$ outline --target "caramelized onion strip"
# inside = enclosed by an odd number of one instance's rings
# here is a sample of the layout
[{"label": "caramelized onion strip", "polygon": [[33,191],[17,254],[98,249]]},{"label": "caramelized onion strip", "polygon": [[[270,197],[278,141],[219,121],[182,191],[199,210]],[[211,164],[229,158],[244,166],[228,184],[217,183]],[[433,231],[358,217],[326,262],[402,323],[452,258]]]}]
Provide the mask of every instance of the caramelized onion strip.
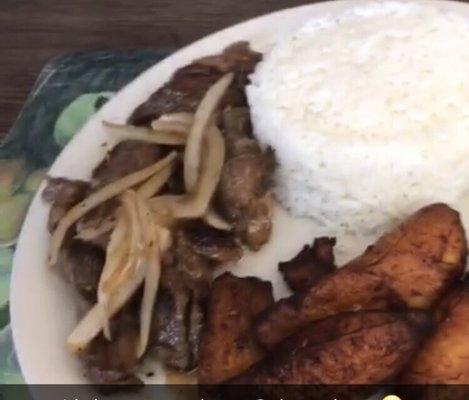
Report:
[{"label": "caramelized onion strip", "polygon": [[137,356],[141,357],[144,353],[147,347],[151,324],[153,309],[158,289],[161,272],[161,259],[157,233],[155,224],[152,218],[152,213],[145,203],[137,196],[136,200],[139,217],[141,223],[143,240],[145,245],[145,251],[146,269],[143,293],[140,312],[140,332],[139,341],[137,349]]},{"label": "caramelized onion strip", "polygon": [[177,122],[185,125],[190,127],[193,124],[194,120],[194,114],[189,112],[176,112],[172,113],[169,113],[161,115],[156,121],[165,122]]},{"label": "caramelized onion strip", "polygon": [[126,190],[140,183],[169,165],[176,158],[176,152],[171,152],[169,155],[152,165],[122,178],[105,186],[93,193],[88,197],[70,209],[60,221],[52,235],[49,253],[49,265],[55,265],[57,261],[58,253],[62,244],[66,234],[70,227],[89,211]]},{"label": "caramelized onion strip", "polygon": [[207,212],[204,217],[204,221],[210,226],[216,229],[228,231],[232,229],[232,228],[231,224],[221,217],[218,213],[213,210],[213,208],[209,208]]},{"label": "caramelized onion strip", "polygon": [[211,119],[215,111],[219,105],[223,97],[234,78],[234,73],[228,73],[223,76],[209,88],[199,105],[195,113],[194,122],[191,128],[187,141],[184,154],[184,180],[186,188],[188,188],[189,193],[194,190],[198,180],[199,171],[201,163],[201,151],[204,140]]},{"label": "caramelized onion strip", "polygon": [[188,127],[174,131],[170,131],[166,130],[158,131],[143,127],[137,127],[135,126],[118,124],[106,121],[103,121],[103,125],[109,133],[115,134],[119,141],[130,140],[137,140],[152,143],[166,145],[185,145],[187,140]]},{"label": "caramelized onion strip", "polygon": [[[100,306],[96,303],[88,312],[69,336],[67,339],[67,344],[73,352],[78,352],[83,349],[100,333],[103,328],[102,319],[102,311]],[[145,274],[145,268],[137,268],[134,279],[126,281],[115,295],[110,298],[108,304],[108,312],[109,318],[116,314],[124,305],[128,300],[137,290],[143,282]]]},{"label": "caramelized onion strip", "polygon": [[171,165],[169,165],[163,169],[156,174],[151,177],[138,188],[137,192],[138,196],[144,199],[147,199],[157,194],[161,190],[168,180],[171,174],[172,170]]},{"label": "caramelized onion strip", "polygon": [[194,192],[184,195],[169,195],[159,196],[149,199],[149,203],[152,209],[157,212],[170,212],[173,218],[202,218],[206,213],[219,181],[225,157],[225,144],[223,136],[217,127],[212,124],[205,139],[206,143],[206,154],[203,158],[201,172]]}]

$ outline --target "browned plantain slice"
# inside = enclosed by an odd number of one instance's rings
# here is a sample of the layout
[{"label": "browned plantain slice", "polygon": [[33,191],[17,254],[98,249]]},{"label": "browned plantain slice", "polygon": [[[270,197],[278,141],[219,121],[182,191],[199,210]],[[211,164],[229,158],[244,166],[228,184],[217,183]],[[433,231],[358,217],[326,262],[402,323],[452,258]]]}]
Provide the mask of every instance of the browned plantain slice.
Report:
[{"label": "browned plantain slice", "polygon": [[452,291],[445,299],[437,310],[436,316],[438,327],[434,335],[429,339],[413,361],[404,375],[402,381],[407,384],[469,384],[469,348],[468,344],[469,332],[469,282],[466,281],[463,286]]},{"label": "browned plantain slice", "polygon": [[300,291],[309,288],[312,284],[316,283],[325,276],[334,272],[336,268],[334,261],[333,247],[335,244],[335,238],[321,237],[314,240],[313,246],[305,246],[294,258],[289,261],[279,263],[279,270],[289,287],[294,291]]},{"label": "browned plantain slice", "polygon": [[240,278],[226,272],[215,280],[212,287],[206,324],[202,335],[199,362],[199,384],[215,384],[235,376],[242,372],[261,359],[264,354],[256,342],[252,328],[253,318],[260,312],[265,309],[273,303],[272,284],[253,277]]},{"label": "browned plantain slice", "polygon": [[289,337],[264,359],[228,383],[265,385],[276,384],[332,384],[336,385],[388,383],[392,381],[414,354],[428,325],[428,318],[424,312],[401,313],[377,311],[362,311],[354,313],[343,313],[312,323],[296,334]]},{"label": "browned plantain slice", "polygon": [[382,237],[362,255],[334,273],[324,278],[304,292],[299,293],[275,303],[272,307],[262,314],[257,322],[256,333],[258,339],[266,348],[270,348],[311,321],[342,312],[361,309],[388,309],[400,305],[412,308],[427,309],[433,306],[445,293],[454,281],[460,278],[464,268],[466,256],[466,242],[464,230],[458,213],[445,204],[434,204],[423,208],[410,217],[400,226]]}]

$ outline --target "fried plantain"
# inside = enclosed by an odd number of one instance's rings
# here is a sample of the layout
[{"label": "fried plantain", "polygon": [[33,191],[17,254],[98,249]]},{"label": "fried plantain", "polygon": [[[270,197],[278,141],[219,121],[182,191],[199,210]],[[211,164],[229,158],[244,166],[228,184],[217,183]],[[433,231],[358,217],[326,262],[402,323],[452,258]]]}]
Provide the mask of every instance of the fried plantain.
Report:
[{"label": "fried plantain", "polygon": [[206,323],[201,340],[199,363],[199,384],[215,384],[236,376],[264,357],[264,353],[256,342],[252,327],[254,317],[273,303],[272,284],[253,277],[240,278],[226,272],[216,279],[213,284],[210,297]]},{"label": "fried plantain", "polygon": [[289,261],[279,263],[279,270],[289,287],[294,291],[300,291],[309,288],[312,284],[316,283],[325,276],[334,272],[336,269],[334,262],[334,257],[333,248],[336,242],[335,238],[321,237],[314,240],[314,243],[310,246],[304,246],[302,250],[295,257]]},{"label": "fried plantain", "polygon": [[403,376],[402,382],[408,384],[469,384],[469,347],[467,342],[469,335],[469,284],[467,280],[462,286],[452,291],[442,302],[436,311],[437,329],[434,335],[429,339],[413,361]]},{"label": "fried plantain", "polygon": [[466,258],[466,242],[464,230],[458,213],[445,204],[434,204],[423,208],[407,219],[399,227],[383,236],[360,256],[347,264],[336,272],[324,278],[306,290],[276,303],[260,316],[256,324],[256,334],[259,341],[265,348],[270,348],[311,321],[324,318],[341,312],[365,309],[390,309],[401,307],[428,309],[436,304],[455,281],[460,278],[463,272]]},{"label": "fried plantain", "polygon": [[354,313],[344,313],[314,322],[281,343],[274,351],[241,375],[228,382],[235,384],[253,384],[260,385],[283,384],[332,384],[336,385],[389,383],[393,380],[413,355],[417,349],[428,324],[427,314],[420,312],[404,313],[375,311],[361,311]]}]

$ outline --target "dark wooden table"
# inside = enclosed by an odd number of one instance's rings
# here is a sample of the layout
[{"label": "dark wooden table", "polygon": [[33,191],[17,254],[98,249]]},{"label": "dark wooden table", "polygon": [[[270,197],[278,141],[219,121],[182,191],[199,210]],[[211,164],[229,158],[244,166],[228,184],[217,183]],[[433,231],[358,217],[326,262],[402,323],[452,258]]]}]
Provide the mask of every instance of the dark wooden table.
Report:
[{"label": "dark wooden table", "polygon": [[24,101],[29,90],[42,66],[51,58],[63,53],[76,50],[115,48],[177,48],[215,31],[246,19],[272,11],[305,3],[305,0],[28,0],[2,0],[0,4],[0,137],[6,133],[14,120]]}]

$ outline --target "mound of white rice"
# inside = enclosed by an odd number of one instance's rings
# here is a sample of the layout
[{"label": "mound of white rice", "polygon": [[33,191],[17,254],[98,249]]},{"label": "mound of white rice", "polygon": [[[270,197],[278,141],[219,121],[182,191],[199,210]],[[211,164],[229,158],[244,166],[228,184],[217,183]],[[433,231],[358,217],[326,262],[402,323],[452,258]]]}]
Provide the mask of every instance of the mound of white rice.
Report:
[{"label": "mound of white rice", "polygon": [[247,90],[255,134],[260,142],[276,151],[279,166],[277,176],[277,197],[294,215],[314,217],[332,234],[350,231],[368,233],[396,218],[401,217],[428,203],[441,201],[453,204],[467,191],[469,180],[469,22],[462,17],[443,12],[428,5],[394,2],[374,2],[350,9],[340,14],[311,20],[296,32],[278,42],[259,65]]}]

